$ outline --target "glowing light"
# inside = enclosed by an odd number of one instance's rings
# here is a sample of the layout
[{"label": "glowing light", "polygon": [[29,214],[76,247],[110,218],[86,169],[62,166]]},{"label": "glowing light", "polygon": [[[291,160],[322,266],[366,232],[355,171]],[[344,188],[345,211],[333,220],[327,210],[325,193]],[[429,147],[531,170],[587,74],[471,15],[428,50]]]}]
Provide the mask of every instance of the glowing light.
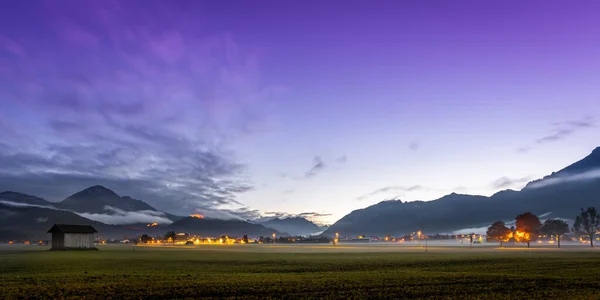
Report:
[{"label": "glowing light", "polygon": [[527,242],[531,240],[531,237],[530,233],[526,232],[516,231],[514,235],[515,240],[518,242]]},{"label": "glowing light", "polygon": [[155,227],[159,225],[159,223],[155,222],[154,223],[148,224],[147,223],[147,227]]},{"label": "glowing light", "polygon": [[191,214],[190,217],[201,219],[204,219],[204,216],[200,214]]}]

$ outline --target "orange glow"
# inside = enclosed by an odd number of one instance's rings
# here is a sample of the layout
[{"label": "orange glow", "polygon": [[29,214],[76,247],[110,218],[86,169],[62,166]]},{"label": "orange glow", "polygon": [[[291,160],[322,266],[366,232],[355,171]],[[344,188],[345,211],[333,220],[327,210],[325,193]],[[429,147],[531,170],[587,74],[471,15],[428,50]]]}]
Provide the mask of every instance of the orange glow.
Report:
[{"label": "orange glow", "polygon": [[154,223],[148,224],[147,223],[147,227],[155,227],[159,225],[159,223],[155,222]]},{"label": "orange glow", "polygon": [[14,242],[12,241],[7,242],[10,244],[14,244]]},{"label": "orange glow", "polygon": [[515,240],[518,242],[527,242],[531,240],[531,237],[530,233],[526,232],[516,231],[514,235]]},{"label": "orange glow", "polygon": [[204,217],[203,215],[199,214],[191,214],[190,217],[201,219],[205,218]]},{"label": "orange glow", "polygon": [[29,245],[30,243],[30,242],[26,240],[25,242],[24,240],[24,243],[25,245]]}]

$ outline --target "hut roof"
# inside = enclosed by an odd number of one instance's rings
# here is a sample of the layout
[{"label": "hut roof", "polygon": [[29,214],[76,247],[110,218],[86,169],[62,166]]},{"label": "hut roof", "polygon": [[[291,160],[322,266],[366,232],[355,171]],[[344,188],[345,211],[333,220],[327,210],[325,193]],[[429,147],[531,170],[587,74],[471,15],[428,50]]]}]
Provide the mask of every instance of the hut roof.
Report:
[{"label": "hut roof", "polygon": [[55,224],[52,228],[48,230],[48,233],[60,232],[65,233],[84,233],[82,234],[88,233],[90,234],[97,233],[96,228],[95,230],[92,226],[86,225],[79,225],[59,224]]}]

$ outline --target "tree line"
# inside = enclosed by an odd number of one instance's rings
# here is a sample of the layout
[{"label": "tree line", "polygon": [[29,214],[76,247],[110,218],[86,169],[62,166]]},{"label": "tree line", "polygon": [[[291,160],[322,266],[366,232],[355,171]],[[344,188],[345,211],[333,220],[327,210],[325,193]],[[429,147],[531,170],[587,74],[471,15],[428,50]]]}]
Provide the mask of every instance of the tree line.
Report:
[{"label": "tree line", "polygon": [[[544,234],[556,237],[558,247],[560,248],[561,237],[570,231],[567,223],[560,219],[548,219],[542,224],[537,216],[530,212],[526,212],[515,217],[516,224],[509,229],[503,221],[495,221],[487,230],[486,234],[488,242],[499,242],[503,247],[503,243],[513,240],[522,243],[527,243],[527,247],[530,248],[530,242],[537,240],[540,234]],[[589,238],[591,247],[594,247],[594,239],[596,232],[600,230],[600,216],[594,207],[589,207],[587,210],[581,209],[580,215],[577,216],[571,231],[580,236],[585,236]]]}]

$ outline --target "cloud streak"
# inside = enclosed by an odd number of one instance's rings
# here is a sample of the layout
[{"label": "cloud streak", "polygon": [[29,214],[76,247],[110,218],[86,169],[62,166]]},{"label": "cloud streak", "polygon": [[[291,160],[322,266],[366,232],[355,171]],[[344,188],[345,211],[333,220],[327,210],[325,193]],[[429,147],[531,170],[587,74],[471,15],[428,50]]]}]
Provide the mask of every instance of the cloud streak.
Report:
[{"label": "cloud streak", "polygon": [[600,169],[596,169],[578,174],[558,176],[550,178],[544,179],[530,183],[526,188],[538,188],[545,187],[558,184],[573,182],[585,181],[600,178]]},{"label": "cloud streak", "polygon": [[106,206],[103,208],[109,213],[105,214],[93,213],[77,213],[78,215],[96,221],[111,225],[119,225],[141,223],[152,223],[156,222],[160,224],[172,224],[171,220],[165,217],[164,213],[150,210],[136,211],[125,211],[117,208]]},{"label": "cloud streak", "polygon": [[526,153],[534,149],[536,145],[541,145],[549,143],[557,142],[565,139],[571,136],[579,131],[596,127],[596,120],[590,117],[585,117],[580,120],[562,122],[551,124],[555,127],[551,133],[535,140],[535,145],[529,145],[521,147],[517,149],[517,153]]},{"label": "cloud streak", "polygon": [[[122,225],[140,223],[150,223],[157,222],[161,224],[170,224],[173,222],[166,217],[164,213],[159,211],[146,210],[138,211],[126,211],[116,208],[108,206],[103,207],[108,212],[104,214],[96,213],[81,213],[69,210],[56,208],[57,207],[46,205],[41,205],[17,202],[4,200],[0,200],[0,204],[20,208],[29,207],[49,209],[59,211],[70,212],[91,220],[111,225]],[[47,216],[44,221],[47,220]]]},{"label": "cloud streak", "polygon": [[530,181],[531,176],[530,178],[529,176],[520,178],[511,178],[504,176],[494,181],[491,185],[492,188],[499,189],[503,189],[515,186],[516,185],[521,185]]},{"label": "cloud streak", "polygon": [[326,164],[325,163],[321,158],[320,156],[316,156],[313,160],[313,165],[310,170],[305,173],[305,178],[310,178],[315,176],[320,173],[326,168]]},{"label": "cloud streak", "polygon": [[368,193],[356,198],[357,201],[361,201],[364,200],[369,199],[375,196],[379,196],[383,194],[388,194],[391,192],[397,193],[404,192],[410,192],[422,190],[426,190],[423,186],[419,185],[415,185],[411,186],[390,186],[378,189],[369,193]]}]

